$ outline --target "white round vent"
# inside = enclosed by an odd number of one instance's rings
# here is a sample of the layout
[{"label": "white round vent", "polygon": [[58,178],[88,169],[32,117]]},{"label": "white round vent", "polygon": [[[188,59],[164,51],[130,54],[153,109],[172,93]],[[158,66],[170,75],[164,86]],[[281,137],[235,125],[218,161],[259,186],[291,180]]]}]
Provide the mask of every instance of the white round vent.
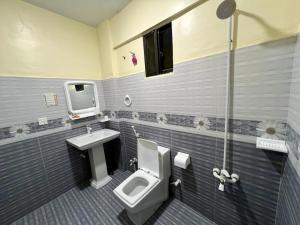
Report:
[{"label": "white round vent", "polygon": [[125,95],[124,99],[124,103],[127,107],[131,106],[132,102],[131,97],[129,95]]}]

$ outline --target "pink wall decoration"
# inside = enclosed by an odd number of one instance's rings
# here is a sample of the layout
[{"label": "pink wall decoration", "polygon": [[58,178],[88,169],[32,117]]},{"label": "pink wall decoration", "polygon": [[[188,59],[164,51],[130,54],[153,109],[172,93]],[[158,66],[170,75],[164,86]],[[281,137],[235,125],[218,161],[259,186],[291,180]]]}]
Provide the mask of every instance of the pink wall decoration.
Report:
[{"label": "pink wall decoration", "polygon": [[132,62],[135,67],[137,64],[137,60],[136,56],[134,52],[130,52],[132,57]]}]

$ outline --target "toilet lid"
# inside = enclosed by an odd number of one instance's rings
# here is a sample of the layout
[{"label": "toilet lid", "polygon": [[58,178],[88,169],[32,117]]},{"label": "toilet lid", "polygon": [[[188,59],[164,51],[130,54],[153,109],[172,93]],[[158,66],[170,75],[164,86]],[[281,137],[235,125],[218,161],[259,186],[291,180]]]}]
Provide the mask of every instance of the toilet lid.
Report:
[{"label": "toilet lid", "polygon": [[148,140],[142,139],[138,139],[138,151],[137,149],[138,155],[138,167],[146,171],[151,173],[151,174],[156,176],[159,177],[159,157],[158,146],[156,142],[153,142]]}]

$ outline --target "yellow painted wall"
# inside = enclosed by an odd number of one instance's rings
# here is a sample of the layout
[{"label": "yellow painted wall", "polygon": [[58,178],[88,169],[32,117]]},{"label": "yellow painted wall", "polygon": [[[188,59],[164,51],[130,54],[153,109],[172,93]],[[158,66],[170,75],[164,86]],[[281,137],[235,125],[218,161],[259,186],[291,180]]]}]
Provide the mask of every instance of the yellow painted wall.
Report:
[{"label": "yellow painted wall", "polygon": [[112,57],[113,57],[112,45],[112,40],[110,28],[109,21],[105,21],[99,25],[97,29],[99,41],[99,50],[101,61],[101,69],[102,79],[105,79],[112,78],[114,73],[113,68],[113,64],[112,66],[113,61]]},{"label": "yellow painted wall", "polygon": [[[115,77],[124,76],[135,73],[140,72],[144,70],[142,38],[118,48],[113,51],[113,47],[128,40],[158,23],[163,20],[178,12],[196,1],[180,0],[169,1],[151,0],[133,0],[129,5],[118,14],[109,20],[109,24],[111,32],[110,48],[113,56],[113,69]],[[236,0],[238,9],[235,18],[235,47],[240,48],[283,38],[295,35],[300,32],[300,0]],[[173,21],[173,35],[174,63],[181,62],[226,51],[227,30],[226,21],[219,20],[216,16],[216,9],[221,0],[211,0],[207,1],[199,0],[204,3],[194,9]],[[138,53],[139,66],[134,66],[130,64],[130,60],[122,60],[122,56],[130,51]]]},{"label": "yellow painted wall", "polygon": [[78,22],[18,0],[0,0],[0,76],[48,77],[53,77],[79,79],[100,79],[100,60],[98,48],[98,41],[96,29]]},{"label": "yellow painted wall", "polygon": [[[300,20],[300,1],[298,0],[236,0],[238,9],[235,14],[234,20],[235,26],[235,48],[239,48],[253,45],[292,36],[300,32],[299,28]],[[175,63],[226,51],[227,29],[226,21],[219,20],[216,16],[216,9],[220,1],[216,0],[212,0],[200,6],[174,21],[173,26],[174,40],[174,61]]]},{"label": "yellow painted wall", "polygon": [[181,10],[186,7],[200,0],[133,0],[122,10],[110,20],[112,35],[113,46],[116,46],[138,34],[167,18],[173,15]]},{"label": "yellow painted wall", "polygon": [[[198,2],[202,3],[201,5],[173,21],[173,33],[174,63],[215,54],[226,51],[226,22],[217,19],[215,12],[220,0],[134,0],[113,18],[99,25],[97,29],[34,6],[19,0],[0,0],[0,76],[57,77],[79,79],[105,79],[122,76],[144,71],[143,44],[141,37],[116,49],[114,47],[136,36],[165,19]],[[236,37],[235,47],[240,48],[291,36],[300,32],[300,0],[237,0],[238,10],[236,14]],[[130,51],[135,52],[138,59],[138,66],[132,66]]]},{"label": "yellow painted wall", "polygon": [[[143,39],[139,38],[121,47],[116,50],[113,50],[113,68],[114,74],[120,76],[124,76],[129,75],[135,73],[142,72],[145,70],[144,65],[144,58],[143,43]],[[134,52],[138,61],[137,65],[134,66],[132,62],[132,57],[130,52]],[[125,56],[125,59],[122,57]]]}]

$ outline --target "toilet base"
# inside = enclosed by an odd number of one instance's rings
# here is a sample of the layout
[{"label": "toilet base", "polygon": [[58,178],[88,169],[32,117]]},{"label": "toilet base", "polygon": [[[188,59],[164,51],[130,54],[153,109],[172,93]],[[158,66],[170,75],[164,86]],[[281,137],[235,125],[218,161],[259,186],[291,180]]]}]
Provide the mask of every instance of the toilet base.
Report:
[{"label": "toilet base", "polygon": [[160,206],[163,203],[159,203],[137,213],[132,213],[127,210],[127,214],[131,221],[136,225],[143,225],[154,213]]},{"label": "toilet base", "polygon": [[111,181],[113,179],[109,176],[106,176],[105,178],[97,182],[96,180],[92,179],[90,183],[90,185],[96,189],[98,189],[102,187]]}]

